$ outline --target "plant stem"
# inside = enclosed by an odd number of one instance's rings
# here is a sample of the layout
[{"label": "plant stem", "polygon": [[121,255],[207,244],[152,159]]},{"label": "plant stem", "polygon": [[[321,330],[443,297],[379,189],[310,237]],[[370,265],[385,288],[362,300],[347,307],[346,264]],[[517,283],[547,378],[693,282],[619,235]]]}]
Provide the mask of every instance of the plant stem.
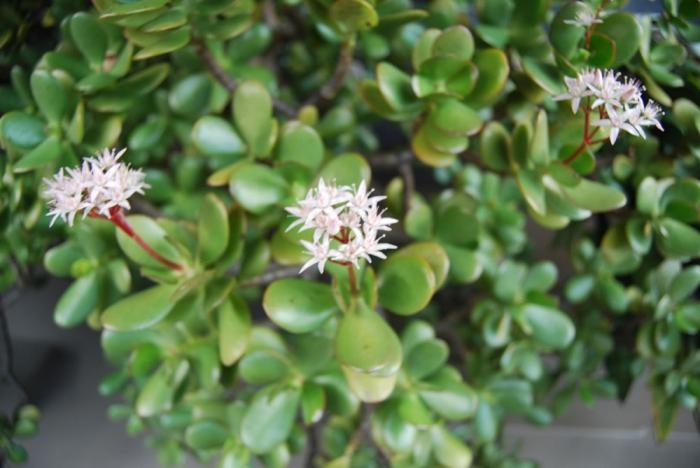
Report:
[{"label": "plant stem", "polygon": [[[590,48],[590,43],[594,30],[596,26],[596,22],[587,28],[585,34],[585,43],[584,48],[589,51]],[[601,12],[606,6],[609,0],[603,0],[596,10],[595,15],[596,18],[599,18]]]},{"label": "plant stem", "polygon": [[349,278],[350,287],[350,291],[352,296],[356,296],[358,295],[358,291],[354,266],[350,263],[348,263],[347,266]]},{"label": "plant stem", "polygon": [[[157,252],[138,235],[129,224],[125,217],[121,208],[116,207],[111,209],[110,210],[110,215],[108,219],[132,239],[145,251],[156,260],[168,268],[178,271],[182,270],[182,266],[165,258]],[[103,218],[101,215],[91,215],[91,217]]]},{"label": "plant stem", "polygon": [[306,101],[305,105],[318,105],[330,102],[339,92],[351,67],[355,46],[355,36],[349,38],[342,43],[337,63],[334,71],[330,79],[321,87],[319,91],[313,95]]},{"label": "plant stem", "polygon": [[249,278],[243,281],[239,285],[240,288],[255,287],[265,285],[275,280],[290,277],[294,277],[299,275],[299,268],[296,266],[293,267],[273,269],[260,275]]},{"label": "plant stem", "polygon": [[[192,41],[199,57],[209,71],[229,93],[233,94],[237,87],[237,83],[219,64],[216,59],[201,38],[193,38]],[[293,107],[274,97],[272,97],[273,108],[287,117],[292,118],[296,117],[297,112]]]},{"label": "plant stem", "polygon": [[[584,134],[581,143],[572,154],[562,161],[563,164],[568,165],[575,161],[580,154],[588,147],[606,140],[603,139],[592,141],[592,137],[601,129],[597,126],[591,133],[590,128],[590,115],[591,111],[590,104],[590,98],[586,104],[583,110],[585,115],[584,126]],[[602,110],[601,112],[601,118],[603,117]]]},{"label": "plant stem", "polygon": [[403,208],[403,213],[406,214],[410,210],[412,195],[415,188],[415,179],[410,159],[402,162],[399,167],[399,171],[402,177],[404,183],[402,200]]}]

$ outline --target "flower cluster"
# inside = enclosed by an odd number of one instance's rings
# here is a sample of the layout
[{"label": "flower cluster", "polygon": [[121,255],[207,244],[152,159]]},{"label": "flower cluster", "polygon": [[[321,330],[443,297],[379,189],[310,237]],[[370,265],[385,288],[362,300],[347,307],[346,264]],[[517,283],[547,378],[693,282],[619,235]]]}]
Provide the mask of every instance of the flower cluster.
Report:
[{"label": "flower cluster", "polygon": [[358,186],[338,186],[334,183],[327,184],[322,178],[317,187],[310,190],[305,197],[294,206],[285,209],[297,219],[292,222],[287,230],[297,227],[302,231],[313,229],[312,242],[301,240],[302,245],[312,257],[301,267],[301,272],[316,264],[322,274],[327,261],[359,268],[359,259],[364,259],[371,263],[371,257],[387,258],[382,251],[397,248],[393,244],[381,242],[384,236],[381,232],[391,231],[391,226],[398,220],[383,216],[385,210],[380,210],[378,203],[387,197],[381,196],[372,196],[373,189],[368,190],[364,181]]},{"label": "flower cluster", "polygon": [[597,15],[590,7],[586,7],[586,8],[578,12],[574,19],[564,20],[564,23],[569,24],[575,26],[588,28],[595,24],[598,24],[603,22]]},{"label": "flower cluster", "polygon": [[610,70],[591,69],[582,71],[576,78],[565,77],[567,92],[554,98],[557,100],[571,100],[572,112],[577,113],[583,99],[588,99],[590,104],[585,107],[585,112],[589,112],[597,109],[599,118],[592,120],[591,125],[610,129],[609,137],[612,144],[616,142],[621,129],[635,136],[646,137],[644,127],[652,125],[663,131],[658,116],[662,114],[660,107],[651,100],[644,102],[643,95],[644,88],[637,80],[626,77],[622,80],[620,74]]},{"label": "flower cluster", "polygon": [[106,149],[95,157],[85,158],[79,168],[62,169],[50,179],[44,179],[45,188],[43,193],[50,209],[48,215],[52,217],[51,226],[59,217],[72,226],[77,214],[82,211],[83,218],[89,215],[109,218],[112,210],[116,207],[130,209],[128,199],[135,193],[142,193],[149,186],[144,182],[145,174],[140,170],[134,170],[119,160],[127,148],[118,151]]}]

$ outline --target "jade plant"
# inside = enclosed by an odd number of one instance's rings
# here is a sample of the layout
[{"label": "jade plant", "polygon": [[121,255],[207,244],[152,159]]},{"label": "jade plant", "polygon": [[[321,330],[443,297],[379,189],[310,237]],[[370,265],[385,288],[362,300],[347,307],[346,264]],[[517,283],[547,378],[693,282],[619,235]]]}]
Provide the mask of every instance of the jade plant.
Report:
[{"label": "jade plant", "polygon": [[[180,464],[187,457],[222,467],[289,465],[296,457],[306,466],[533,467],[503,441],[504,426],[516,415],[536,425],[548,425],[576,399],[592,406],[599,397],[625,399],[633,382],[643,378],[651,389],[650,416],[657,439],[664,440],[681,408],[698,411],[700,394],[699,306],[700,210],[699,4],[694,0],[660,1],[655,14],[633,14],[624,0],[443,0],[423,3],[406,0],[96,0],[88,2],[57,1],[32,16],[19,6],[2,21],[0,106],[0,256],[2,289],[27,286],[41,272],[73,280],[54,307],[55,322],[63,328],[85,324],[100,334],[102,351],[115,370],[104,378],[98,391],[115,399],[108,417],[124,423],[129,434],[142,434],[163,464]],[[20,453],[9,437],[18,433],[8,421],[0,442]]]}]

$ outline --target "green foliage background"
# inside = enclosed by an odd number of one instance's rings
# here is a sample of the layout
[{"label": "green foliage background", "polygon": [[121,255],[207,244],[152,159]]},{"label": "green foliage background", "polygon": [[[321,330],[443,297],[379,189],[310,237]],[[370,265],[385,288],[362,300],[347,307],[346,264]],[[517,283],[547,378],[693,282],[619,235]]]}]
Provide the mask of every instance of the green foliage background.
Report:
[{"label": "green foliage background", "polygon": [[[694,0],[664,0],[662,15],[638,16],[622,11],[623,1],[492,0],[412,2],[408,0],[96,0],[92,3],[58,0],[51,4],[16,2],[2,7],[0,111],[0,256],[2,288],[31,282],[42,265],[49,274],[74,280],[55,307],[55,322],[64,328],[86,323],[101,334],[103,351],[116,370],[99,387],[104,395],[121,394],[124,402],[110,408],[110,418],[124,420],[130,435],[143,432],[163,463],[179,464],[187,453],[225,468],[248,466],[254,458],[269,466],[285,466],[294,454],[307,453],[309,464],[321,466],[532,466],[498,444],[508,416],[519,415],[538,425],[547,425],[575,399],[624,398],[635,378],[648,378],[655,433],[663,441],[680,406],[696,410],[700,393],[699,327],[700,187],[700,78],[700,4]],[[351,297],[345,269],[296,277],[305,255],[283,209],[302,197],[321,178],[351,185],[365,180],[387,195],[388,213],[402,221],[389,238],[401,248],[384,262],[362,266],[359,297]],[[166,269],[106,221],[88,219],[49,230],[40,181],[63,166],[76,166],[84,156],[112,146],[128,146],[127,161],[145,170],[151,189],[134,201],[129,223],[161,256],[185,266],[181,272]],[[614,68],[643,80],[647,94],[665,108],[664,133],[597,144],[570,158],[581,139],[584,119],[551,97],[564,91],[564,79],[587,67]],[[604,21],[590,31],[567,23],[585,8],[602,10]],[[552,246],[535,250],[535,231],[551,229]],[[555,250],[571,258],[560,274],[552,259]]]}]

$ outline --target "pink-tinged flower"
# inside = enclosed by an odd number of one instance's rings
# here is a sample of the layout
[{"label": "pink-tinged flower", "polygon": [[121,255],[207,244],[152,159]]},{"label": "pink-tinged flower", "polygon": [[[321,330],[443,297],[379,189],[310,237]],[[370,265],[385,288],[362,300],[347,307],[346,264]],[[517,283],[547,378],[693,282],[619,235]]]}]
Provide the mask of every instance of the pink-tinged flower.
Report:
[{"label": "pink-tinged flower", "polygon": [[571,106],[573,114],[577,113],[579,108],[581,99],[590,95],[590,92],[587,85],[580,76],[575,78],[565,77],[565,83],[567,87],[567,92],[563,94],[554,97],[554,100],[558,101],[563,100],[571,100]]},{"label": "pink-tinged flower", "polygon": [[288,207],[284,209],[296,219],[288,226],[285,232],[287,232],[298,226],[301,226],[300,231],[313,228],[310,220],[316,207],[316,200],[313,191],[309,191],[304,199],[298,201],[296,206]]},{"label": "pink-tinged flower", "polygon": [[383,216],[385,209],[380,212],[377,205],[375,203],[365,211],[364,222],[364,228],[366,233],[368,230],[379,231],[390,231],[391,229],[390,225],[398,222],[398,220],[393,218]]},{"label": "pink-tinged flower", "polygon": [[664,115],[661,109],[653,100],[649,100],[643,108],[641,112],[641,125],[649,126],[654,125],[658,129],[662,131],[664,130],[658,118],[659,115]]},{"label": "pink-tinged flower", "polygon": [[346,191],[346,198],[350,209],[357,213],[361,213],[367,210],[371,206],[385,199],[385,196],[370,196],[374,190],[373,189],[367,190],[366,183],[363,179],[359,186],[355,189]]},{"label": "pink-tinged flower", "polygon": [[360,258],[364,258],[366,254],[364,249],[362,237],[358,236],[348,242],[340,245],[334,253],[332,259],[337,262],[352,264],[355,268],[359,268],[359,262]]},{"label": "pink-tinged flower", "polygon": [[579,12],[578,12],[574,19],[564,20],[565,24],[588,28],[594,24],[598,24],[603,22],[596,14],[594,11],[587,7]]},{"label": "pink-tinged flower", "polygon": [[594,79],[588,84],[594,99],[591,107],[594,109],[601,106],[605,107],[606,111],[613,109],[623,107],[620,98],[621,84],[618,80],[619,74],[611,70],[595,70]]},{"label": "pink-tinged flower", "polygon": [[395,245],[381,242],[384,236],[377,237],[376,232],[369,235],[364,236],[362,245],[363,249],[363,256],[370,264],[372,255],[381,259],[386,259],[386,255],[382,252],[385,250],[390,250],[398,248]]},{"label": "pink-tinged flower", "polygon": [[630,111],[617,111],[613,110],[608,113],[608,119],[600,119],[592,121],[592,125],[600,127],[610,127],[610,132],[609,137],[611,144],[615,144],[621,130],[623,130],[635,136],[641,136],[632,124],[630,124],[628,120]]},{"label": "pink-tinged flower", "polygon": [[303,246],[312,257],[300,268],[300,273],[312,266],[317,265],[319,272],[323,274],[326,263],[334,253],[330,248],[330,241],[326,238],[325,240],[321,240],[317,242],[309,242],[304,240],[300,240]]},{"label": "pink-tinged flower", "polygon": [[51,178],[45,178],[43,195],[47,200],[49,211],[48,215],[52,217],[51,225],[59,218],[63,219],[67,224],[72,225],[77,214],[82,212],[83,217],[93,214],[109,217],[110,210],[115,207],[130,208],[128,199],[136,193],[143,193],[148,186],[145,182],[145,175],[142,171],[132,169],[127,165],[118,161],[127,149],[119,151],[106,149],[96,157],[85,158],[79,168],[69,168],[64,172],[63,168]]},{"label": "pink-tinged flower", "polygon": [[601,108],[602,117],[590,123],[595,126],[610,128],[610,140],[613,145],[622,131],[644,138],[646,137],[644,127],[653,126],[663,131],[658,115],[662,114],[660,107],[650,100],[645,105],[643,97],[644,86],[637,79],[626,77],[620,80],[620,74],[610,70],[593,69],[583,71],[575,78],[564,78],[569,92],[553,98],[557,100],[571,100],[573,113],[577,113],[582,98],[588,97],[592,99],[591,109]]},{"label": "pink-tinged flower", "polygon": [[396,248],[393,244],[379,242],[383,237],[377,237],[377,231],[391,231],[391,225],[399,221],[383,216],[385,210],[379,211],[378,204],[385,196],[372,196],[373,190],[369,189],[364,181],[357,186],[337,186],[333,183],[328,183],[321,179],[317,187],[310,189],[305,198],[286,210],[295,218],[288,230],[299,226],[300,230],[313,229],[312,241],[300,241],[312,258],[302,266],[302,271],[317,263],[322,273],[326,261],[331,261],[352,265],[358,269],[361,258],[370,261],[370,256],[386,258],[381,251]]}]

